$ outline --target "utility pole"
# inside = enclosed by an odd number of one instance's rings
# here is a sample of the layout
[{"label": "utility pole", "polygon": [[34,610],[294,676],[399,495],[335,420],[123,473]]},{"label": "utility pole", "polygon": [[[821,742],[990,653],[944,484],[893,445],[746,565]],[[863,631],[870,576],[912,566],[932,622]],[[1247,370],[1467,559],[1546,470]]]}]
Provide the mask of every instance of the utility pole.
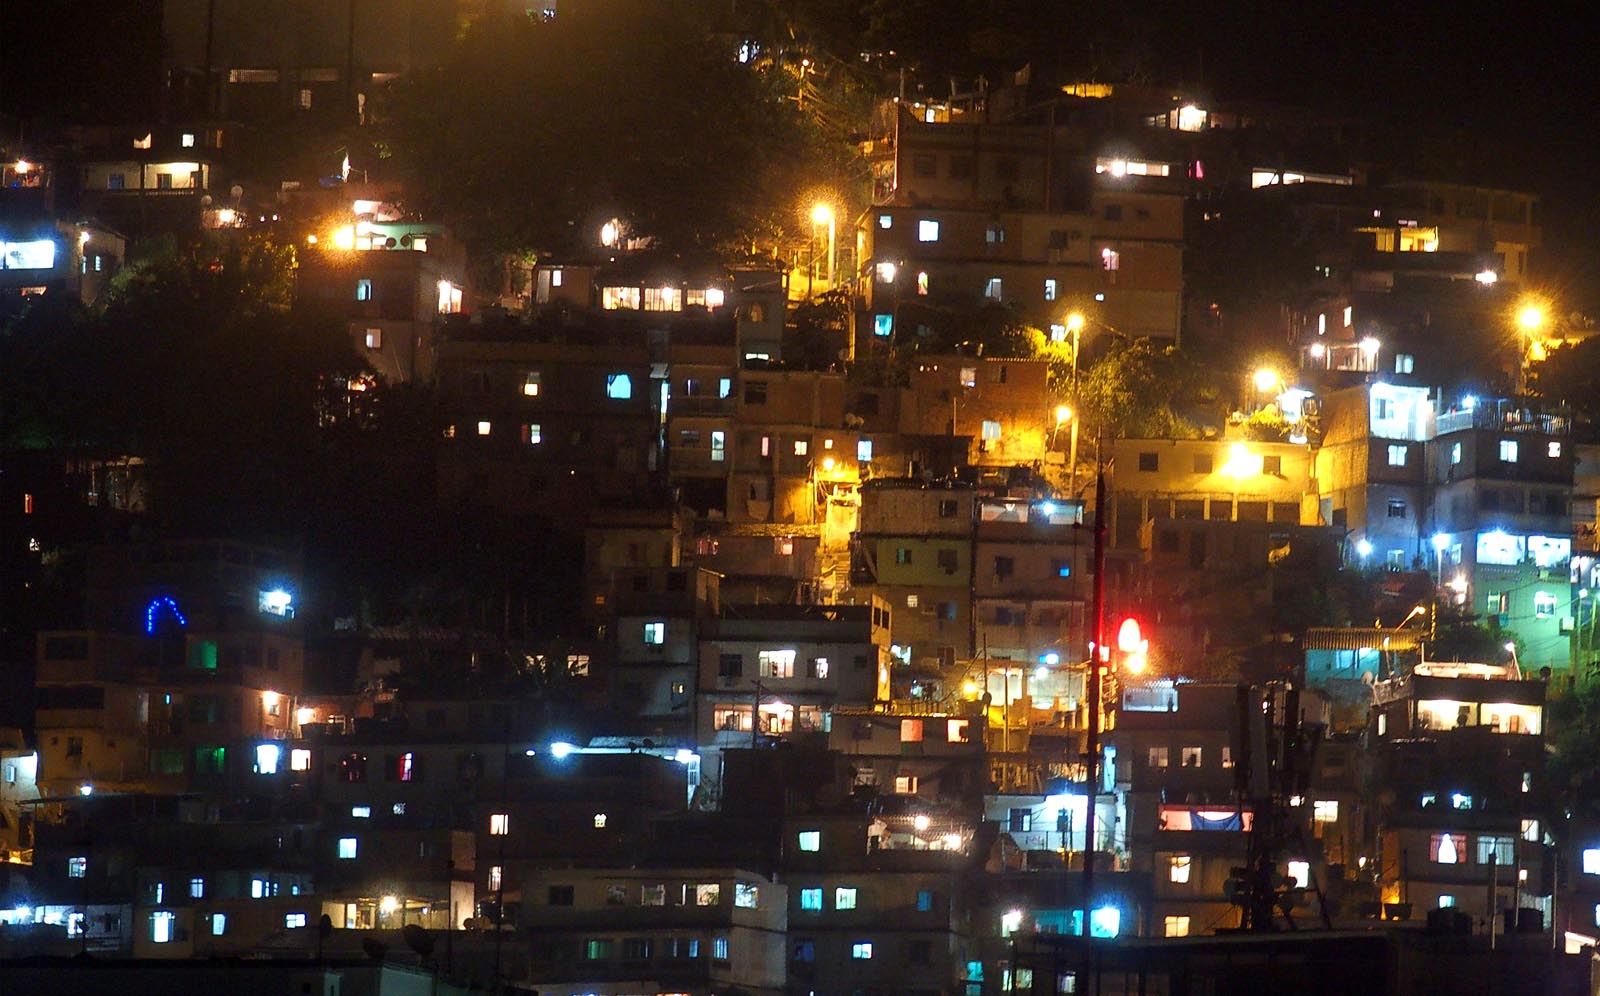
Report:
[{"label": "utility pole", "polygon": [[[1090,935],[1090,916],[1093,900],[1096,817],[1099,771],[1101,693],[1100,678],[1101,656],[1104,639],[1104,590],[1106,525],[1104,513],[1106,491],[1103,462],[1097,471],[1096,486],[1093,558],[1094,570],[1091,613],[1094,636],[1086,678],[1085,696],[1088,706],[1088,725],[1085,754],[1087,772],[1085,833],[1086,837],[1082,885],[1080,935],[1087,941]],[[1089,965],[1089,951],[1086,943],[1084,950],[1084,966]]]}]

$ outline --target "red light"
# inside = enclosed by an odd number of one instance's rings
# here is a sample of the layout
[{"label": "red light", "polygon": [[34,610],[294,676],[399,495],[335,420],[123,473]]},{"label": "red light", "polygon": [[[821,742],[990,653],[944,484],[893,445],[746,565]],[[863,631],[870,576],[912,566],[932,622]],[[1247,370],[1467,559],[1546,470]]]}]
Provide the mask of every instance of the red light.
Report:
[{"label": "red light", "polygon": [[1146,649],[1147,645],[1143,639],[1141,629],[1136,619],[1130,617],[1124,620],[1119,627],[1117,639],[1117,646],[1119,651],[1126,653],[1138,652]]}]

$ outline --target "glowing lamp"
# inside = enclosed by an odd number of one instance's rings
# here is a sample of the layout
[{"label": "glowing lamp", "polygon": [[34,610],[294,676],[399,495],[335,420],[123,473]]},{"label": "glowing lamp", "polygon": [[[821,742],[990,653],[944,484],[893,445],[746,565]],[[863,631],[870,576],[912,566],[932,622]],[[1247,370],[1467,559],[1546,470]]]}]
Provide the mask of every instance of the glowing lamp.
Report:
[{"label": "glowing lamp", "polygon": [[614,219],[603,224],[600,229],[599,236],[601,244],[606,247],[613,247],[617,244],[620,234],[620,222]]},{"label": "glowing lamp", "polygon": [[819,225],[829,224],[833,221],[834,215],[831,206],[825,203],[819,203],[813,206],[810,217],[813,223]]},{"label": "glowing lamp", "polygon": [[1475,275],[1474,279],[1483,286],[1491,286],[1498,282],[1498,275],[1494,270],[1486,268]]},{"label": "glowing lamp", "polygon": [[1530,332],[1539,328],[1544,324],[1545,316],[1543,308],[1536,304],[1526,304],[1517,312],[1517,323],[1525,330]]},{"label": "glowing lamp", "polygon": [[1085,316],[1081,313],[1077,312],[1071,312],[1066,319],[1066,326],[1068,331],[1076,333],[1081,331],[1084,327],[1086,322]]},{"label": "glowing lamp", "polygon": [[1437,552],[1443,553],[1446,548],[1449,544],[1449,536],[1441,532],[1433,535],[1432,540],[1432,544]]},{"label": "glowing lamp", "polygon": [[931,820],[926,814],[917,814],[913,820],[913,824],[916,830],[920,832],[926,831],[931,826]]},{"label": "glowing lamp", "polygon": [[1326,355],[1326,348],[1323,343],[1318,342],[1312,344],[1309,348],[1309,353],[1312,358],[1320,360]]},{"label": "glowing lamp", "polygon": [[1257,389],[1264,392],[1269,390],[1279,382],[1278,373],[1265,367],[1254,372],[1254,383]]},{"label": "glowing lamp", "polygon": [[353,226],[346,226],[333,231],[332,236],[335,247],[346,251],[353,250],[355,246],[355,232]]},{"label": "glowing lamp", "polygon": [[559,760],[564,759],[577,750],[576,746],[567,742],[556,742],[551,744],[550,749],[552,756]]},{"label": "glowing lamp", "polygon": [[87,797],[92,795],[94,791],[93,785],[89,783],[85,783],[80,786],[78,791],[81,796]]},{"label": "glowing lamp", "polygon": [[1381,345],[1378,339],[1369,336],[1362,339],[1359,344],[1361,351],[1370,357],[1374,356],[1379,350]]},{"label": "glowing lamp", "polygon": [[386,916],[391,915],[399,908],[400,904],[398,898],[392,895],[386,895],[380,900],[379,909],[380,913]]},{"label": "glowing lamp", "polygon": [[1120,624],[1117,637],[1117,647],[1119,651],[1126,652],[1143,651],[1148,643],[1143,639],[1140,626],[1136,619],[1131,617],[1126,619]]}]

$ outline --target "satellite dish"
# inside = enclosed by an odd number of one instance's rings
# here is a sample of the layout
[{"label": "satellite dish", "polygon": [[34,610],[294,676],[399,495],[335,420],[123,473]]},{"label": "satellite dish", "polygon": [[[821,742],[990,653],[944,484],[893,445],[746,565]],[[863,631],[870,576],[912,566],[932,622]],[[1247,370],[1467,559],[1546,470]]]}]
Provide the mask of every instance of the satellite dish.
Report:
[{"label": "satellite dish", "polygon": [[425,959],[431,955],[434,949],[434,939],[430,933],[420,925],[412,923],[403,925],[402,936],[406,943],[420,958]]},{"label": "satellite dish", "polygon": [[230,188],[230,193],[233,198],[237,199],[241,197],[244,191],[243,186],[236,184]]},{"label": "satellite dish", "polygon": [[362,938],[361,946],[365,954],[370,958],[381,963],[385,959],[389,945],[371,937]]},{"label": "satellite dish", "polygon": [[213,202],[211,195],[207,194],[202,196],[201,201],[202,206],[209,207]]}]

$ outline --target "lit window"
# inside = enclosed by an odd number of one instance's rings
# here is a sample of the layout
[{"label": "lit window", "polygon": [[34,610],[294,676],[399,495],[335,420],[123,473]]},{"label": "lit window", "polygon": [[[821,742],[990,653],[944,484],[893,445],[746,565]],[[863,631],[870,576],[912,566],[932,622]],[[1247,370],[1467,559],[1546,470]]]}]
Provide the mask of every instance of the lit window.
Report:
[{"label": "lit window", "polygon": [[211,920],[211,929],[213,936],[221,936],[225,934],[226,928],[226,915],[223,913],[213,913]]},{"label": "lit window", "polygon": [[180,143],[182,148],[193,148],[195,145],[195,137],[194,133],[182,133]]},{"label": "lit window", "polygon": [[1102,266],[1105,271],[1118,271],[1120,268],[1120,253],[1108,247],[1102,249],[1101,256]]},{"label": "lit window", "polygon": [[1508,462],[1517,462],[1518,458],[1518,443],[1514,440],[1499,440],[1499,457],[1501,461]]},{"label": "lit window", "polygon": [[918,241],[926,243],[937,242],[940,236],[940,224],[937,220],[927,219],[921,219],[918,223]]},{"label": "lit window", "polygon": [[1581,861],[1583,874],[1600,875],[1600,848],[1587,848],[1582,851]]},{"label": "lit window", "polygon": [[857,908],[857,889],[853,887],[836,887],[835,892],[834,909],[839,910],[852,910]]},{"label": "lit window", "polygon": [[310,769],[311,765],[311,750],[302,748],[291,749],[290,766],[291,770],[296,771],[306,771]]},{"label": "lit window", "polygon": [[560,287],[563,285],[564,271],[558,268],[550,270],[550,281],[552,287]]},{"label": "lit window", "polygon": [[807,456],[809,449],[809,442],[806,440],[795,440],[793,446],[793,452],[795,456]]},{"label": "lit window", "polygon": [[1327,322],[1327,317],[1325,313],[1317,315],[1317,330],[1319,335],[1323,335],[1326,334]]},{"label": "lit window", "polygon": [[503,866],[499,865],[491,865],[489,869],[487,880],[487,887],[489,891],[498,891],[502,888],[503,882]]},{"label": "lit window", "polygon": [[351,818],[363,819],[370,818],[371,814],[371,810],[370,806],[351,806]]},{"label": "lit window", "polygon": [[357,858],[358,843],[357,838],[351,837],[344,837],[338,839],[338,857],[342,860],[351,860]]},{"label": "lit window", "polygon": [[880,214],[878,217],[878,224],[881,229],[888,230],[892,228],[893,224],[893,219],[892,215],[886,214]]},{"label": "lit window", "polygon": [[522,431],[522,440],[525,445],[538,445],[542,443],[542,425],[535,423],[523,424]]},{"label": "lit window", "polygon": [[401,816],[406,815],[407,809],[407,803],[403,802],[394,802],[391,808],[392,815]]},{"label": "lit window", "polygon": [[797,836],[799,849],[803,852],[818,852],[820,848],[820,831],[813,830],[809,831],[800,831]]},{"label": "lit window", "polygon": [[1044,282],[1044,300],[1049,301],[1055,301],[1057,297],[1057,281],[1052,278],[1047,278]]},{"label": "lit window", "polygon": [[722,430],[713,430],[710,437],[711,447],[711,461],[716,462],[724,462],[726,457],[726,433]]},{"label": "lit window", "polygon": [[1168,859],[1169,869],[1169,881],[1182,884],[1190,881],[1192,866],[1192,856],[1186,855],[1173,855]]},{"label": "lit window", "polygon": [[1396,445],[1390,444],[1387,448],[1388,463],[1390,466],[1401,467],[1406,466],[1407,458],[1408,447],[1404,445]]},{"label": "lit window", "polygon": [[1453,908],[1457,906],[1457,900],[1455,896],[1447,894],[1440,894],[1438,901],[1438,905],[1440,909]]},{"label": "lit window", "polygon": [[495,836],[503,836],[508,835],[509,829],[509,814],[505,813],[496,813],[490,815],[489,828],[489,834]]},{"label": "lit window", "polygon": [[920,595],[917,593],[909,593],[906,597],[906,604],[908,608],[918,608],[920,605]]},{"label": "lit window", "polygon": [[720,901],[720,885],[716,883],[702,883],[695,886],[695,906],[700,907],[709,907],[718,905]]},{"label": "lit window", "polygon": [[1464,863],[1466,840],[1465,835],[1441,833],[1432,835],[1430,846],[1430,858],[1435,864],[1453,864]]},{"label": "lit window", "polygon": [[1314,800],[1313,805],[1313,822],[1330,823],[1337,822],[1339,805],[1337,800]]},{"label": "lit window", "polygon": [[765,678],[792,678],[794,674],[794,664],[796,653],[792,648],[783,650],[764,650],[759,652],[759,664],[761,676]]},{"label": "lit window", "polygon": [[606,813],[595,813],[592,819],[593,827],[597,829],[603,829],[607,827],[608,817]]},{"label": "lit window", "polygon": [[712,953],[713,959],[720,960],[728,960],[729,956],[729,939],[725,937],[717,937],[713,939],[712,948]]},{"label": "lit window", "polygon": [[203,898],[205,891],[205,883],[204,878],[197,877],[190,880],[189,887],[189,894],[190,898]]},{"label": "lit window", "polygon": [[1001,438],[1001,422],[989,420],[983,420],[981,428],[981,432],[983,440],[992,441],[997,440]]},{"label": "lit window", "polygon": [[929,274],[925,271],[919,271],[916,282],[917,292],[918,296],[927,296],[929,292]]},{"label": "lit window", "polygon": [[947,721],[947,743],[964,743],[969,742],[970,733],[969,720],[963,719],[952,719]]},{"label": "lit window", "polygon": [[632,395],[631,377],[627,374],[613,374],[607,376],[606,393],[608,398],[617,399],[630,399]]},{"label": "lit window", "polygon": [[870,960],[873,956],[873,946],[871,942],[857,942],[852,944],[852,958],[860,960]]},{"label": "lit window", "polygon": [[665,622],[650,622],[643,625],[643,638],[645,644],[659,646],[664,644]]},{"label": "lit window", "polygon": [[902,719],[900,725],[900,742],[920,742],[923,738],[923,721],[919,719]]},{"label": "lit window", "polygon": [[915,794],[918,790],[918,780],[917,776],[911,775],[901,775],[895,777],[894,786],[894,792],[897,794]]},{"label": "lit window", "polygon": [[718,384],[718,395],[719,399],[728,399],[731,395],[732,378],[720,378]]},{"label": "lit window", "polygon": [[1553,459],[1560,458],[1562,454],[1562,444],[1558,441],[1550,441],[1547,445],[1547,455]]},{"label": "lit window", "polygon": [[1552,593],[1543,591],[1536,591],[1533,598],[1534,614],[1536,618],[1551,618],[1556,615],[1558,603],[1556,595]]},{"label": "lit window", "polygon": [[1166,915],[1164,919],[1164,937],[1183,937],[1189,935],[1191,918],[1187,915]]},{"label": "lit window", "polygon": [[1297,888],[1309,888],[1310,869],[1309,862],[1302,860],[1294,860],[1287,863],[1287,875],[1295,884]]},{"label": "lit window", "polygon": [[1461,464],[1462,459],[1462,445],[1459,441],[1451,444],[1450,457],[1450,464],[1455,465]]},{"label": "lit window", "polygon": [[381,328],[368,328],[365,332],[364,340],[366,348],[370,350],[382,350],[382,332]]},{"label": "lit window", "polygon": [[540,372],[535,371],[526,373],[523,388],[523,395],[530,397],[536,397],[540,395],[542,385]]},{"label": "lit window", "polygon": [[960,385],[965,388],[970,388],[975,386],[976,382],[976,367],[963,367],[959,369],[958,377]]},{"label": "lit window", "polygon": [[858,441],[857,446],[857,459],[861,462],[870,462],[873,458],[873,442],[869,439],[863,439]]},{"label": "lit window", "polygon": [[268,775],[278,774],[282,750],[278,744],[259,744],[255,750],[255,772],[259,774]]},{"label": "lit window", "polygon": [[163,944],[173,941],[175,914],[169,911],[159,911],[151,914],[151,939],[153,943]]},{"label": "lit window", "polygon": [[250,891],[252,899],[259,899],[268,897],[272,891],[267,880],[259,878],[252,878],[251,883]]},{"label": "lit window", "polygon": [[735,883],[734,905],[739,908],[756,909],[759,905],[759,887],[753,884]]},{"label": "lit window", "polygon": [[373,298],[373,281],[369,278],[359,278],[356,282],[356,286],[355,297],[357,301],[362,302],[371,301]]},{"label": "lit window", "polygon": [[887,337],[893,334],[893,314],[876,314],[874,317],[874,335],[881,337]]},{"label": "lit window", "polygon": [[1147,754],[1147,762],[1149,767],[1157,767],[1164,768],[1169,766],[1169,747],[1149,747]]},{"label": "lit window", "polygon": [[1400,374],[1410,374],[1414,372],[1415,358],[1413,354],[1397,353],[1395,357],[1395,373]]},{"label": "lit window", "polygon": [[415,780],[416,770],[414,754],[409,751],[398,756],[397,769],[398,781],[407,782]]},{"label": "lit window", "polygon": [[70,878],[85,878],[87,867],[87,856],[75,856],[68,859],[68,874]]},{"label": "lit window", "polygon": [[992,277],[987,280],[985,287],[984,296],[989,299],[999,301],[1003,299],[1003,282],[1001,278],[997,277]]},{"label": "lit window", "polygon": [[823,890],[819,888],[803,888],[800,894],[800,909],[807,911],[821,911],[823,907]]},{"label": "lit window", "polygon": [[482,436],[487,436],[491,434],[492,430],[492,422],[485,420],[476,422],[477,435]]},{"label": "lit window", "polygon": [[1343,326],[1347,328],[1353,326],[1353,307],[1347,305],[1343,310]]},{"label": "lit window", "polygon": [[307,914],[303,912],[285,914],[284,925],[286,929],[302,928],[307,925]]}]

